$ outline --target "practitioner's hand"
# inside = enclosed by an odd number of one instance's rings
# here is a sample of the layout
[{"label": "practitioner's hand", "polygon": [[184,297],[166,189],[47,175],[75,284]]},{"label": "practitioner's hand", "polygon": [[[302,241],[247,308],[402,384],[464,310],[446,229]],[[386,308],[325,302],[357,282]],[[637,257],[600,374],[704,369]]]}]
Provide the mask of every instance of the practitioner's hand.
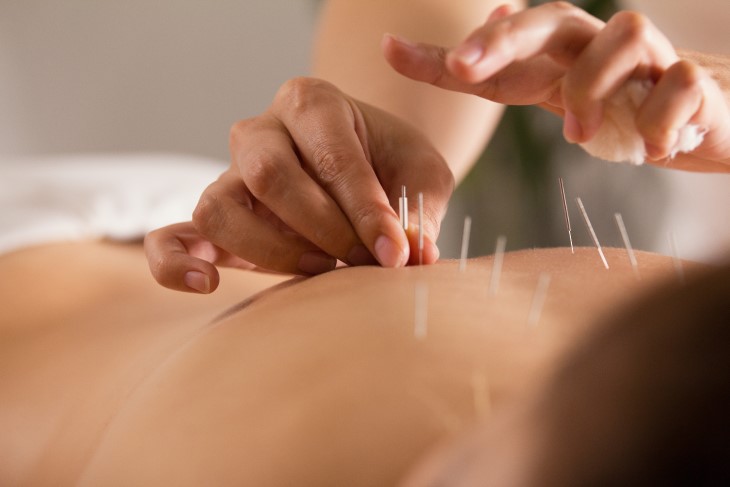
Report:
[{"label": "practitioner's hand", "polygon": [[[309,275],[325,272],[334,268],[337,260],[351,265],[374,264],[395,267],[417,262],[417,192],[424,193],[424,263],[433,263],[439,257],[435,242],[454,184],[453,176],[445,162],[423,135],[410,125],[378,109],[352,99],[327,82],[304,77],[286,82],[278,92],[271,107],[262,115],[239,122],[232,127],[230,143],[232,162],[230,168],[204,192],[193,215],[192,224],[168,227],[148,235],[145,244],[153,275],[164,286],[180,290],[216,289],[219,277],[213,264],[227,265]],[[410,210],[410,226],[408,234],[402,230],[396,210],[402,185],[407,187]],[[201,286],[195,286],[184,280],[197,279]]]},{"label": "practitioner's hand", "polygon": [[199,234],[192,222],[184,222],[167,226],[151,232],[145,236],[144,248],[150,269],[155,279],[162,285],[170,289],[207,294],[215,290],[219,283],[219,274],[215,265],[254,270],[256,266],[218,247]]},{"label": "practitioner's hand", "polygon": [[[585,142],[595,135],[603,119],[603,103],[629,79],[651,79],[655,85],[637,112],[636,125],[645,142],[648,157],[655,162],[698,171],[730,171],[730,118],[727,100],[717,81],[696,63],[680,57],[671,44],[646,17],[632,12],[620,12],[604,23],[569,3],[558,1],[515,13],[507,6],[496,9],[484,25],[471,34],[462,44],[451,50],[436,46],[413,43],[387,35],[382,42],[385,56],[393,67],[405,76],[451,90],[474,94],[500,103],[522,105],[537,104],[564,117],[564,135],[570,142]],[[706,129],[705,141],[690,154],[667,160],[677,138],[677,130],[691,123]],[[727,72],[730,59],[686,53],[686,58],[696,58],[706,65],[725,66],[712,74],[722,78],[721,70]]]}]

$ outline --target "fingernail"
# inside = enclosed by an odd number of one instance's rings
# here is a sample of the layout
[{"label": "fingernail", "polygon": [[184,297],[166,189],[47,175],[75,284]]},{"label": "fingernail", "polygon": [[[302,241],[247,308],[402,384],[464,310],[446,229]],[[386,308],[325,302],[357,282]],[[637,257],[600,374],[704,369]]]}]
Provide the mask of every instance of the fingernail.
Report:
[{"label": "fingernail", "polygon": [[185,285],[191,289],[201,293],[206,294],[210,293],[210,278],[206,274],[196,271],[188,271],[184,276],[184,281]]},{"label": "fingernail", "polygon": [[406,38],[396,35],[390,33],[386,33],[385,36],[390,38],[398,43],[405,45],[406,47],[413,48],[418,48],[418,44]]},{"label": "fingernail", "polygon": [[482,45],[476,42],[468,42],[457,47],[451,51],[450,55],[457,59],[460,62],[465,65],[470,66],[475,64],[484,56],[484,49]]},{"label": "fingernail", "polygon": [[660,147],[649,143],[645,143],[645,149],[647,157],[652,160],[656,160],[661,158],[663,156],[664,152]]},{"label": "fingernail", "polygon": [[347,260],[349,264],[354,266],[369,265],[374,265],[378,263],[376,260],[365,246],[361,244],[358,244],[351,249],[347,256]]},{"label": "fingernail", "polygon": [[570,111],[566,111],[564,118],[564,135],[567,140],[572,143],[577,143],[583,140],[583,131],[580,124],[574,114]]},{"label": "fingernail", "polygon": [[406,252],[390,238],[382,234],[376,241],[374,247],[378,260],[383,267],[397,267],[403,265],[407,257]]},{"label": "fingernail", "polygon": [[324,273],[334,269],[336,265],[336,259],[333,257],[321,251],[312,251],[303,253],[301,256],[298,263],[298,267],[302,272],[313,275]]}]

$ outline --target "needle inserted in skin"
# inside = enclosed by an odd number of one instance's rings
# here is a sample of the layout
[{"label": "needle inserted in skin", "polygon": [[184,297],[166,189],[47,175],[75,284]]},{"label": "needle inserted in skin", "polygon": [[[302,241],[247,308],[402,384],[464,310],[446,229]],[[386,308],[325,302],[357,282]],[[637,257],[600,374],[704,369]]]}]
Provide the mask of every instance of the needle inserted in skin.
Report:
[{"label": "needle inserted in skin", "polygon": [[461,250],[460,263],[459,267],[460,271],[464,271],[466,268],[466,261],[468,254],[469,241],[470,237],[471,225],[471,217],[465,217],[463,234]]},{"label": "needle inserted in skin", "polygon": [[571,253],[575,253],[573,244],[571,227],[568,208],[567,203],[566,195],[563,180],[561,176],[559,179],[559,183],[562,200],[565,222],[569,237],[571,249]]},{"label": "needle inserted in skin", "polygon": [[506,236],[500,235],[497,240],[493,262],[489,288],[489,295],[496,295],[498,290],[506,245]]},{"label": "needle inserted in skin", "polygon": [[418,196],[418,245],[419,265],[423,265],[424,234],[423,227],[423,193],[419,191]]},{"label": "needle inserted in skin", "polygon": [[536,326],[539,321],[543,306],[547,296],[547,293],[551,278],[549,274],[545,273],[541,273],[539,277],[536,289],[533,298],[528,319],[528,326],[532,327]]},{"label": "needle inserted in skin", "polygon": [[674,233],[670,231],[669,236],[669,242],[672,254],[675,269],[677,273],[679,279],[682,284],[685,284],[685,279],[684,272],[677,245]]},{"label": "needle inserted in skin", "polygon": [[586,224],[592,239],[597,248],[599,254],[605,268],[609,270],[609,266],[595,232],[586,211],[582,201],[580,197],[576,197],[576,201],[578,205]]},{"label": "needle inserted in skin", "polygon": [[416,339],[421,340],[425,339],[427,334],[427,318],[428,296],[428,285],[423,282],[417,282],[415,289],[415,297],[414,302],[415,306],[414,315],[414,335]]},{"label": "needle inserted in skin", "polygon": [[616,222],[624,244],[626,248],[628,255],[634,274],[637,279],[640,279],[638,265],[633,249],[629,239],[627,231],[621,214],[617,212],[614,214]]},{"label": "needle inserted in skin", "polygon": [[477,419],[485,418],[491,411],[491,403],[489,395],[489,386],[486,374],[484,372],[475,370],[472,375],[472,384],[474,407]]},{"label": "needle inserted in skin", "polygon": [[408,226],[408,203],[406,195],[406,186],[402,184],[401,192],[401,196],[399,199],[399,212],[400,222],[403,229],[407,232]]}]

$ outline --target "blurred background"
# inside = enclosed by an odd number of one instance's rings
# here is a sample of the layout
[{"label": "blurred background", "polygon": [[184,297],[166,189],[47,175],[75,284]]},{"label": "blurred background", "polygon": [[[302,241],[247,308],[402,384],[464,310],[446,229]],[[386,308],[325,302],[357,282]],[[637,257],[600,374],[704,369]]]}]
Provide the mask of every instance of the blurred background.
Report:
[{"label": "blurred background", "polygon": [[[81,157],[88,164],[133,161],[132,154],[144,154],[149,164],[181,158],[179,171],[188,173],[188,182],[172,182],[156,191],[174,191],[188,183],[200,191],[224,168],[228,158],[228,129],[237,120],[263,112],[281,83],[290,78],[308,73],[310,51],[319,5],[317,0],[173,0],[106,2],[83,0],[5,0],[0,3],[0,180],[20,168],[48,174],[65,169],[55,162]],[[562,139],[561,120],[536,108],[509,108],[496,136],[452,200],[439,243],[444,257],[457,257],[465,214],[473,218],[470,256],[492,253],[498,234],[507,235],[509,249],[568,245],[557,178],[564,177],[576,245],[592,244],[572,200],[581,195],[603,246],[622,245],[612,214],[622,212],[635,248],[669,254],[668,234],[673,231],[682,257],[708,261],[730,249],[730,230],[726,229],[730,204],[730,179],[726,176],[679,173],[643,166],[638,168],[597,161]],[[723,39],[705,32],[703,38],[694,38],[662,13],[687,7],[685,2],[671,0],[656,3],[652,18],[680,46],[701,49],[713,41],[720,51]],[[605,20],[618,7],[613,0],[574,1]],[[708,18],[704,27],[724,28],[716,19]],[[7,205],[1,211],[10,222],[13,209]],[[187,165],[210,167],[206,172],[189,169]]]},{"label": "blurred background", "polygon": [[0,149],[5,155],[124,151],[170,151],[228,159],[228,130],[236,120],[254,115],[266,109],[280,84],[289,78],[308,72],[309,50],[317,9],[316,1],[266,0],[127,0],[120,2],[80,0],[5,0],[0,3]]}]

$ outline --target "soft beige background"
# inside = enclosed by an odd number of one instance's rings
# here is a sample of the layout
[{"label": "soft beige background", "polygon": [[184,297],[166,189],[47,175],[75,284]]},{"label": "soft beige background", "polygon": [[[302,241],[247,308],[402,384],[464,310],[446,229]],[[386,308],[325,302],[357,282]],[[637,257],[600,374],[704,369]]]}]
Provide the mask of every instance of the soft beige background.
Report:
[{"label": "soft beige background", "polygon": [[100,0],[1,0],[0,5],[0,151],[1,155],[101,151],[173,151],[228,159],[228,129],[235,120],[262,112],[283,80],[308,72],[310,43],[317,4],[314,0]]}]

